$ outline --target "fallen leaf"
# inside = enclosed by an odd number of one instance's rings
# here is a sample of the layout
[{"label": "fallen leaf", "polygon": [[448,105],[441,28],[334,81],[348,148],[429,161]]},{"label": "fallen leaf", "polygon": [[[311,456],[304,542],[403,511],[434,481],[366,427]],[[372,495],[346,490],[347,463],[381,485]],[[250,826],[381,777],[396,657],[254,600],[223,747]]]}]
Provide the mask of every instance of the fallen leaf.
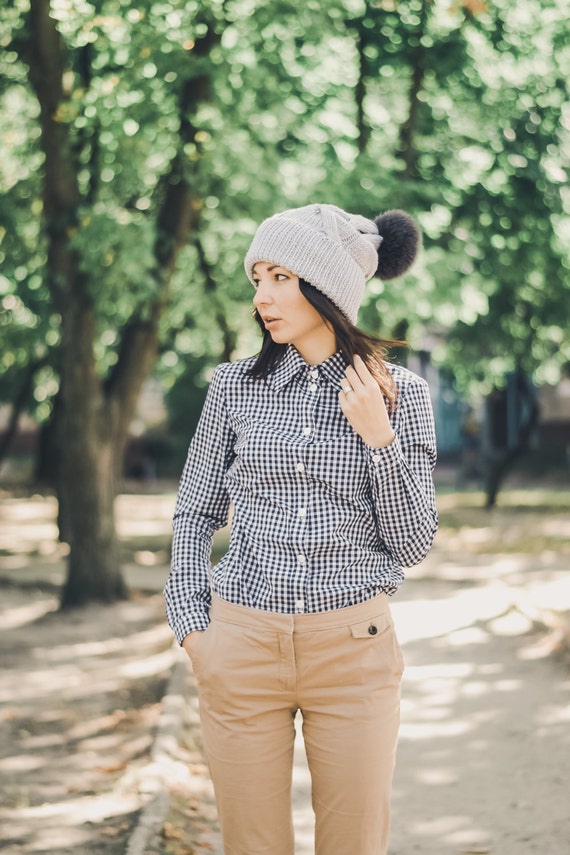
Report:
[{"label": "fallen leaf", "polygon": [[176,827],[170,822],[168,821],[164,823],[162,831],[162,836],[166,839],[182,839],[185,835],[184,830]]},{"label": "fallen leaf", "polygon": [[127,765],[126,761],[123,761],[105,766],[101,766],[95,767],[95,771],[104,774],[111,774],[125,769]]},{"label": "fallen leaf", "polygon": [[109,837],[116,837],[121,833],[121,829],[113,826],[106,826],[101,829],[101,835]]}]

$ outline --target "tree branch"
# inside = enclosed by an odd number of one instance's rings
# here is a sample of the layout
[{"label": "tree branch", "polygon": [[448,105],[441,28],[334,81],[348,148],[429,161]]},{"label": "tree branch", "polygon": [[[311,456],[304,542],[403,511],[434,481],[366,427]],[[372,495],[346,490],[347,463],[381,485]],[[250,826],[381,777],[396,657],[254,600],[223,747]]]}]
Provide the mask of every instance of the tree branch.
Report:
[{"label": "tree branch", "polygon": [[80,197],[76,177],[75,162],[72,155],[67,125],[61,120],[60,107],[67,98],[63,84],[65,50],[63,41],[50,14],[49,0],[30,0],[29,20],[30,24],[30,36],[23,49],[23,58],[29,68],[29,79],[36,93],[41,110],[42,146],[46,157],[45,174],[45,192],[44,203],[47,207],[45,212],[48,219],[56,217],[67,221],[67,226],[75,222],[75,212]]},{"label": "tree branch", "polygon": [[29,363],[26,367],[23,380],[12,402],[11,407],[10,415],[6,429],[0,440],[0,462],[4,460],[16,435],[20,418],[26,407],[29,401],[33,386],[33,382],[36,372],[47,363],[47,358],[43,358]]},{"label": "tree branch", "polygon": [[223,352],[221,356],[222,361],[229,361],[236,345],[237,336],[235,330],[228,324],[226,315],[217,297],[217,284],[211,266],[207,260],[202,242],[197,238],[195,241],[200,266],[204,276],[205,288],[206,293],[213,294],[215,303],[215,317],[222,331],[223,341]]},{"label": "tree branch", "polygon": [[359,62],[359,70],[358,79],[355,88],[355,95],[357,114],[356,122],[358,135],[357,141],[359,153],[364,154],[370,137],[370,127],[367,122],[364,106],[364,102],[366,97],[366,81],[368,74],[368,63],[364,52],[365,42],[362,31],[359,30],[356,42]]},{"label": "tree branch", "polygon": [[400,128],[399,139],[399,149],[405,166],[403,176],[405,180],[413,177],[416,171],[417,153],[415,141],[417,130],[420,103],[419,95],[422,90],[425,74],[425,48],[422,40],[426,32],[429,14],[429,4],[427,0],[423,0],[421,7],[420,22],[414,37],[413,64],[408,97],[408,116]]},{"label": "tree branch", "polygon": [[[182,149],[189,142],[194,143],[198,129],[193,120],[199,105],[212,98],[210,70],[195,77],[190,73],[181,88],[179,98],[179,148],[172,160],[168,174],[161,184],[162,200],[157,216],[154,251],[155,261],[156,295],[145,312],[134,318],[125,328],[119,350],[119,358],[106,384],[106,392],[112,415],[111,422],[119,448],[124,444],[142,385],[152,367],[158,347],[159,321],[164,306],[168,298],[169,287],[180,249],[186,244],[189,234],[197,227],[201,205],[192,192],[188,179],[188,165]],[[219,42],[220,36],[210,27],[204,36],[195,43],[194,56],[205,58],[213,46]]]},{"label": "tree branch", "polygon": [[77,210],[81,199],[77,179],[77,166],[71,143],[68,125],[61,118],[61,106],[68,98],[64,89],[65,53],[63,40],[50,13],[50,0],[30,0],[28,38],[18,43],[19,53],[29,69],[29,80],[36,94],[40,108],[41,143],[45,158],[43,173],[43,216],[49,239],[47,273],[47,284],[63,315],[70,290],[82,297],[85,307],[89,302],[86,277],[79,273],[76,255],[69,247],[69,237],[77,222]]}]

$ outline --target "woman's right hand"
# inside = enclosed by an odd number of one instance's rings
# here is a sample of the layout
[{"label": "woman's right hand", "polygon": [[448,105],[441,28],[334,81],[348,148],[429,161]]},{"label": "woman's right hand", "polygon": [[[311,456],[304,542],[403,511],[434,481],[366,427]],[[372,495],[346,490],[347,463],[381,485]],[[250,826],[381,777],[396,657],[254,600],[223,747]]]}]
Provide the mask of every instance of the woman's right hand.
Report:
[{"label": "woman's right hand", "polygon": [[182,645],[188,656],[192,659],[194,653],[201,642],[200,638],[203,634],[205,630],[197,630],[192,632],[185,636],[183,640]]}]

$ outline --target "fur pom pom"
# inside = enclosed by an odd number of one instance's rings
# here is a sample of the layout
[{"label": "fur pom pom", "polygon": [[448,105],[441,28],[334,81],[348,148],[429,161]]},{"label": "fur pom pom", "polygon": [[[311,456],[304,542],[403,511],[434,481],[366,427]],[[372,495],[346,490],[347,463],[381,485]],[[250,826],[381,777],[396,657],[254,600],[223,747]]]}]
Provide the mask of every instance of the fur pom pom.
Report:
[{"label": "fur pom pom", "polygon": [[409,269],[416,257],[421,241],[421,235],[417,225],[410,215],[401,210],[390,210],[378,216],[374,221],[383,240],[378,250],[379,261],[376,276],[383,280],[389,280],[402,275]]}]

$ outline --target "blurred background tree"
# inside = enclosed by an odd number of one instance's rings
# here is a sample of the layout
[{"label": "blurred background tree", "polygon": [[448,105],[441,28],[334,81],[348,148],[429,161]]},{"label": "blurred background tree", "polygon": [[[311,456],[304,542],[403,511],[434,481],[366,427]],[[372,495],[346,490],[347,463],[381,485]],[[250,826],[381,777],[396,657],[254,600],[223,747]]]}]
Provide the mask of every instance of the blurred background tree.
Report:
[{"label": "blurred background tree", "polygon": [[181,430],[190,435],[213,363],[253,352],[258,344],[250,317],[250,292],[241,261],[257,222],[275,211],[320,199],[371,215],[390,207],[405,207],[417,217],[425,235],[425,249],[413,272],[396,285],[371,282],[360,323],[372,331],[403,335],[418,346],[428,331],[439,342],[432,356],[452,373],[461,392],[490,392],[510,374],[553,383],[568,360],[570,204],[565,176],[570,154],[570,54],[567,44],[567,9],[563,0],[428,2],[424,0],[313,0],[301,5],[283,0],[203,0],[199,2],[12,0],[0,11],[0,100],[2,115],[0,182],[0,297],[3,306],[0,398],[13,406],[4,451],[22,411],[31,412],[44,427],[39,471],[53,479],[60,503],[60,529],[71,548],[64,605],[126,596],[116,546],[113,505],[131,422],[142,385],[155,366]]}]

